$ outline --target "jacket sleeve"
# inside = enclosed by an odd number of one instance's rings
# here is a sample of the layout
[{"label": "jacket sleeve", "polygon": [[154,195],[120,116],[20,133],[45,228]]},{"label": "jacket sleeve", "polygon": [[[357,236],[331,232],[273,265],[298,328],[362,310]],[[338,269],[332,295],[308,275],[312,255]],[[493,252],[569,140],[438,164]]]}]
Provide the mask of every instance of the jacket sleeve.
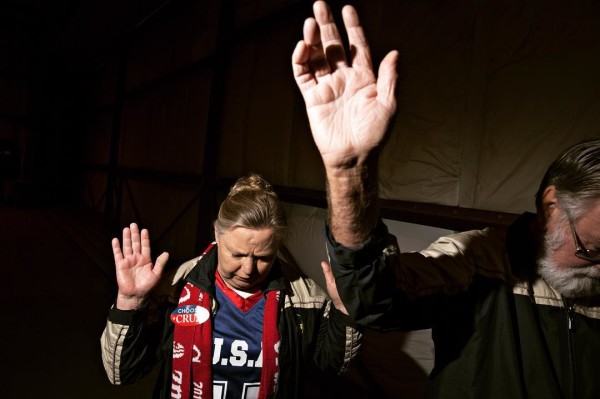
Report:
[{"label": "jacket sleeve", "polygon": [[362,339],[362,335],[356,328],[352,319],[335,308],[325,291],[313,280],[307,277],[297,267],[291,267],[287,262],[282,264],[282,269],[289,285],[289,289],[284,297],[284,306],[283,313],[286,317],[281,317],[282,329],[287,335],[281,338],[286,342],[280,355],[283,359],[294,359],[295,365],[291,368],[295,368],[300,372],[312,372],[315,367],[329,374],[341,374],[347,371],[352,361],[358,353]]},{"label": "jacket sleeve", "polygon": [[141,308],[133,311],[125,311],[114,308],[110,309],[106,326],[101,337],[101,350],[104,367],[110,382],[115,385],[121,385],[133,383],[147,375],[158,362],[165,361],[170,361],[170,354],[172,343],[172,336],[165,335],[167,318],[177,303],[182,287],[184,278],[196,264],[198,258],[194,258],[167,272],[161,281]]},{"label": "jacket sleeve", "polygon": [[159,321],[148,322],[148,313],[147,304],[140,309],[129,311],[125,311],[114,308],[110,309],[107,323],[101,338],[101,349],[103,364],[110,382],[114,385],[123,385],[132,383],[139,380],[149,373],[157,361],[161,325]]},{"label": "jacket sleeve", "polygon": [[510,279],[504,258],[504,241],[501,234],[491,229],[469,231],[442,237],[420,252],[400,253],[396,238],[389,233],[384,223],[380,221],[370,239],[360,248],[347,248],[336,242],[327,229],[327,250],[339,293],[351,317],[359,325],[385,331],[395,329],[409,330],[431,327],[437,314],[442,311],[449,297],[467,290],[477,276],[506,280]]},{"label": "jacket sleeve", "polygon": [[340,375],[348,371],[351,365],[353,360],[359,352],[362,341],[362,334],[357,328],[355,324],[349,316],[344,314],[335,308],[331,301],[327,301],[319,330],[314,358],[316,364],[323,370],[330,373]]}]

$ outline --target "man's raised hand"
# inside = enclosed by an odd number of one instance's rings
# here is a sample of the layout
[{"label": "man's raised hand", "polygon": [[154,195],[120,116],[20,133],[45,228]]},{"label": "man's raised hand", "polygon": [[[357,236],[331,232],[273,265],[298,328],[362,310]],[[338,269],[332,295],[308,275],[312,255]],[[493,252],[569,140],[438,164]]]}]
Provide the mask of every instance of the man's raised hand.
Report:
[{"label": "man's raised hand", "polygon": [[320,152],[327,170],[346,169],[364,161],[371,152],[381,144],[396,106],[395,98],[397,51],[390,51],[380,64],[377,79],[374,73],[368,44],[355,9],[351,6],[345,6],[342,11],[343,19],[349,41],[350,57],[347,57],[341,37],[328,6],[324,1],[316,1],[313,7],[315,17],[306,19],[303,30],[303,40],[299,41],[292,55],[292,63],[294,76],[305,102],[314,140]]}]

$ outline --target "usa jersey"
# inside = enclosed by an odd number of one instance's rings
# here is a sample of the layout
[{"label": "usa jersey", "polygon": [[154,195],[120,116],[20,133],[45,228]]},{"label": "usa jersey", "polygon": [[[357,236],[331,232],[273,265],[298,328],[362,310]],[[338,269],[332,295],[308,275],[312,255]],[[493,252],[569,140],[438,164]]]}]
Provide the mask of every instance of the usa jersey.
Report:
[{"label": "usa jersey", "polygon": [[[212,364],[213,378],[213,399],[254,399],[258,397],[262,367],[262,349],[263,319],[266,300],[262,292],[258,301],[244,313],[217,285],[216,296],[220,306],[214,317],[213,337],[214,343]],[[238,295],[232,289],[229,295]]]}]

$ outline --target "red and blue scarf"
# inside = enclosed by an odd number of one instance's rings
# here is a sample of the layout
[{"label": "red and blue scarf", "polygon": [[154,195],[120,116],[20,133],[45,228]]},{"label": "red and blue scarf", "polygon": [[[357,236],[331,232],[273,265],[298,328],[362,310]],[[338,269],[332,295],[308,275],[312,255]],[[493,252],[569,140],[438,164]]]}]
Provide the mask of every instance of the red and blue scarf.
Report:
[{"label": "red and blue scarf", "polygon": [[[173,345],[173,360],[171,394],[171,399],[212,399],[213,394],[212,377],[212,322],[211,299],[207,292],[188,282],[184,287],[181,294],[178,307],[170,317],[175,322]],[[267,291],[263,322],[263,334],[262,338],[263,362],[258,399],[265,399],[273,398],[277,387],[279,371],[278,366],[278,358],[280,338],[277,326],[278,308],[280,290]],[[199,260],[217,244],[213,243],[200,256]]]}]

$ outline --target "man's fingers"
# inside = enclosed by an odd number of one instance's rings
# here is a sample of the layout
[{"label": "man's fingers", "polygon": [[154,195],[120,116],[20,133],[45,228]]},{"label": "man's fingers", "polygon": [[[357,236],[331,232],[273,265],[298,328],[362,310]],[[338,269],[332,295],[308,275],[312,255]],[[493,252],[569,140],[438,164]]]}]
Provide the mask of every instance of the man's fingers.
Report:
[{"label": "man's fingers", "polygon": [[328,64],[330,68],[337,68],[347,66],[347,62],[342,40],[328,5],[322,1],[316,1],[313,6],[314,15],[319,28],[321,44]]},{"label": "man's fingers", "polygon": [[167,252],[163,252],[156,260],[153,270],[156,275],[160,277],[169,258],[169,254]]},{"label": "man's fingers", "polygon": [[380,65],[378,73],[377,86],[377,98],[380,103],[392,112],[394,112],[396,108],[396,100],[395,93],[397,78],[397,64],[399,53],[395,49],[385,56]]},{"label": "man's fingers", "polygon": [[330,266],[327,262],[323,261],[322,260],[321,265],[327,286],[333,285],[334,286],[336,285],[334,277]]},{"label": "man's fingers", "polygon": [[327,262],[323,261],[321,265],[324,275],[326,282],[326,288],[331,299],[334,305],[338,310],[347,315],[349,314],[347,310],[340,297],[332,270],[330,266]]},{"label": "man's fingers", "polygon": [[331,69],[325,54],[321,39],[320,30],[319,26],[314,18],[309,18],[305,21],[303,30],[304,36],[304,42],[306,43],[308,50],[308,65],[315,78],[327,75],[331,73]]},{"label": "man's fingers", "polygon": [[292,55],[292,66],[294,77],[299,88],[302,93],[316,85],[316,81],[308,64],[309,51],[305,42],[303,41],[299,41]]},{"label": "man's fingers", "polygon": [[347,32],[351,54],[350,59],[352,67],[363,67],[372,70],[372,60],[368,43],[362,27],[360,23],[358,15],[354,7],[348,5],[343,8],[342,13],[345,27]]}]

